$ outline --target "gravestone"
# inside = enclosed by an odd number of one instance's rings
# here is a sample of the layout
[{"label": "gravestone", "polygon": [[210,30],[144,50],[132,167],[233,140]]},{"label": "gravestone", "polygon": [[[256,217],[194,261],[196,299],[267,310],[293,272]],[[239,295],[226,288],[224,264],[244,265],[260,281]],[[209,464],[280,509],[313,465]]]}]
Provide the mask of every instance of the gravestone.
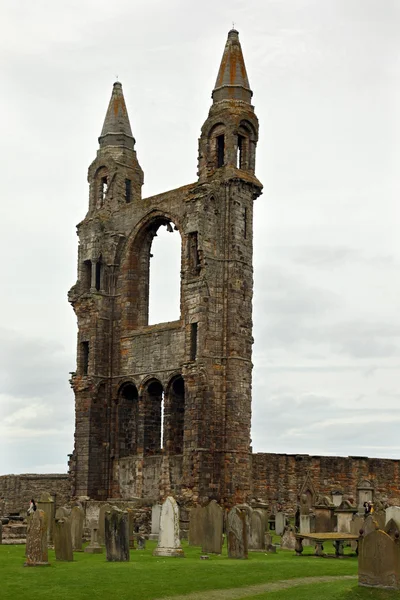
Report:
[{"label": "gravestone", "polygon": [[362,480],[359,484],[357,488],[358,494],[358,512],[363,514],[364,510],[364,502],[373,502],[374,488],[372,484],[369,480]]},{"label": "gravestone", "polygon": [[212,500],[207,506],[203,508],[200,517],[203,524],[202,541],[202,552],[205,554],[210,553],[221,554],[222,550],[223,534],[223,511],[216,501]]},{"label": "gravestone", "polygon": [[228,556],[229,558],[248,559],[248,544],[247,533],[248,529],[247,520],[247,513],[243,508],[233,507],[228,514],[227,523],[227,534]]},{"label": "gravestone", "polygon": [[362,527],[364,535],[365,536],[366,536],[372,532],[379,529],[379,525],[374,516],[374,514],[369,514],[364,520],[363,527]]},{"label": "gravestone", "polygon": [[99,512],[98,529],[98,540],[100,544],[104,545],[105,543],[105,516],[106,512],[110,511],[112,507],[111,506],[110,504],[106,503],[101,505]]},{"label": "gravestone", "polygon": [[135,514],[133,510],[127,507],[126,511],[128,514],[128,520],[129,542],[129,548],[134,550],[135,546]]},{"label": "gravestone", "polygon": [[286,516],[287,515],[282,512],[278,512],[276,515],[275,522],[275,530],[276,534],[280,536],[283,534],[286,524]]},{"label": "gravestone", "polygon": [[65,507],[58,507],[55,512],[55,519],[67,518],[68,519],[70,517],[71,511],[69,510]]},{"label": "gravestone", "polygon": [[284,532],[281,538],[281,549],[295,550],[296,539],[296,535],[295,532],[293,528],[289,526],[290,527],[286,527]]},{"label": "gravestone", "polygon": [[151,540],[158,540],[159,530],[160,525],[161,505],[159,504],[155,504],[152,506],[151,527],[151,532],[149,536],[150,541]]},{"label": "gravestone", "polygon": [[398,524],[394,519],[390,519],[386,524],[384,530],[393,540],[399,538],[400,533]]},{"label": "gravestone", "polygon": [[383,530],[386,522],[386,513],[384,509],[380,509],[382,510],[376,510],[372,513],[371,513],[375,520],[378,524],[379,529]]},{"label": "gravestone", "polygon": [[[350,532],[351,534],[359,536],[360,534],[360,530],[363,530],[364,524],[364,518],[358,514],[354,514],[350,524]],[[358,545],[357,541],[351,541],[350,543],[351,549],[355,551],[356,550]]]},{"label": "gravestone", "polygon": [[253,510],[250,517],[250,533],[248,541],[248,549],[255,550],[260,550],[265,548],[265,521],[264,516],[261,512],[257,510]]},{"label": "gravestone", "polygon": [[126,511],[122,511],[115,507],[105,513],[105,535],[106,557],[107,561],[115,562],[130,561],[129,544],[129,537],[128,514]]},{"label": "gravestone", "polygon": [[337,516],[337,531],[340,533],[351,533],[351,525],[353,517],[354,511],[337,510],[336,514]]},{"label": "gravestone", "polygon": [[399,540],[392,540],[388,534],[380,530],[376,530],[366,535],[361,537],[359,541],[358,567],[359,577],[359,585],[363,586],[387,588],[396,590],[400,589],[400,545]]},{"label": "gravestone", "polygon": [[70,522],[68,518],[61,518],[55,520],[53,531],[55,555],[57,560],[68,561],[73,561],[73,552],[71,532],[71,527]]},{"label": "gravestone", "polygon": [[399,531],[400,529],[400,507],[396,506],[391,506],[386,509],[385,514],[385,524],[387,524],[392,518],[398,525]]},{"label": "gravestone", "polygon": [[83,531],[84,519],[84,513],[82,508],[78,506],[74,506],[71,511],[70,522],[71,531],[72,545],[74,551],[82,552]]},{"label": "gravestone", "polygon": [[146,540],[144,536],[139,534],[137,536],[137,550],[145,550],[146,544]]},{"label": "gravestone", "polygon": [[173,497],[169,496],[164,502],[161,509],[160,526],[158,545],[152,554],[155,556],[180,557],[184,557],[184,553],[181,547],[180,541],[179,520],[179,509],[178,505]]},{"label": "gravestone", "polygon": [[48,535],[47,516],[45,512],[37,508],[28,518],[26,544],[26,559],[25,566],[48,566]]},{"label": "gravestone", "polygon": [[189,531],[188,540],[190,546],[201,546],[203,542],[203,521],[205,513],[203,507],[199,506],[195,506],[190,510],[189,519]]},{"label": "gravestone", "polygon": [[85,547],[84,552],[89,553],[96,554],[103,553],[103,547],[99,544],[98,539],[98,524],[95,522],[91,524],[91,540],[89,545]]},{"label": "gravestone", "polygon": [[264,542],[264,548],[267,553],[276,553],[276,546],[273,544],[272,539],[272,534],[268,532],[265,533]]},{"label": "gravestone", "polygon": [[38,502],[37,503],[37,509],[41,510],[46,513],[47,518],[48,536],[48,544],[53,544],[53,529],[55,514],[55,506],[54,501],[51,495],[47,493],[42,493]]}]

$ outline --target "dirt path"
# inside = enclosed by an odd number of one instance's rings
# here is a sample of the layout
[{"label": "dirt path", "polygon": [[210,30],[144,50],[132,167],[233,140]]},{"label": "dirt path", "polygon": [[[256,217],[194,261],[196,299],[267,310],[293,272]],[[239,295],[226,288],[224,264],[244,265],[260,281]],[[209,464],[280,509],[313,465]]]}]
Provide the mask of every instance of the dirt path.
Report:
[{"label": "dirt path", "polygon": [[356,580],[358,576],[321,576],[319,577],[312,577],[296,578],[288,580],[283,580],[272,583],[260,584],[238,588],[229,589],[213,590],[192,593],[184,595],[164,597],[156,600],[235,600],[267,592],[273,592],[297,586],[318,583],[331,582],[339,580]]}]

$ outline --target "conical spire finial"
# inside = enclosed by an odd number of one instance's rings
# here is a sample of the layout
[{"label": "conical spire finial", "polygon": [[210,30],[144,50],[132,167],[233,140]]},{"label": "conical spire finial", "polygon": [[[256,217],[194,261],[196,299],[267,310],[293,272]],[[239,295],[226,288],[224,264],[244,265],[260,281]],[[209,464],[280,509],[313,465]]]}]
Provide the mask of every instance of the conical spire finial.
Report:
[{"label": "conical spire finial", "polygon": [[99,140],[100,147],[111,146],[117,146],[134,149],[135,140],[133,137],[123,93],[121,82],[116,81],[113,86],[112,93],[108,108]]},{"label": "conical spire finial", "polygon": [[241,100],[245,102],[251,103],[252,92],[249,83],[237,29],[231,29],[229,32],[216,82],[215,87],[212,93],[213,102],[215,103],[226,99],[232,99]]}]

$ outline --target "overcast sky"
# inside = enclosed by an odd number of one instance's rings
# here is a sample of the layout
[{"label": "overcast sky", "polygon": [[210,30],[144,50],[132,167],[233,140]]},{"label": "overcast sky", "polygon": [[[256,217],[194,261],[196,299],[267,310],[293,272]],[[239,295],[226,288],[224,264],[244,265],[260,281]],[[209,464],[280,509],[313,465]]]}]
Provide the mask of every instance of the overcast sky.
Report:
[{"label": "overcast sky", "polygon": [[[196,181],[198,135],[207,113],[228,30],[234,22],[239,33],[260,126],[256,173],[265,188],[255,207],[254,265],[255,269],[254,318],[253,451],[374,456],[400,458],[400,243],[399,239],[400,145],[400,3],[396,0],[181,0],[0,0],[0,72],[1,248],[3,258],[0,321],[0,474],[28,472],[66,472],[67,454],[73,450],[74,401],[67,374],[75,369],[76,320],[66,294],[76,279],[77,239],[74,227],[86,214],[88,200],[87,169],[96,154],[98,139],[116,75],[122,82],[139,160],[145,174],[144,197]],[[153,271],[163,286],[163,298],[169,290],[161,278],[159,256],[173,253],[175,233],[166,250],[160,235],[154,248]],[[152,318],[157,322],[159,306],[152,294]]]}]

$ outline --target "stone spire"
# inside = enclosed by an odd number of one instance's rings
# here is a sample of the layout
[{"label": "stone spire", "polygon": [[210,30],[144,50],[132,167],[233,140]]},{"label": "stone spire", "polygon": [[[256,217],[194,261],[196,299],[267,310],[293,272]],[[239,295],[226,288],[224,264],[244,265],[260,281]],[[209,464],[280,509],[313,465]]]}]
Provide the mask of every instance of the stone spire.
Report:
[{"label": "stone spire", "polygon": [[111,146],[116,146],[134,149],[135,141],[132,133],[127,110],[122,89],[122,84],[118,81],[114,83],[111,97],[99,141],[100,147]]},{"label": "stone spire", "polygon": [[213,102],[216,103],[222,100],[230,99],[241,100],[250,104],[252,95],[248,79],[241,47],[237,30],[233,29],[229,32],[216,82],[215,87],[212,93]]}]

